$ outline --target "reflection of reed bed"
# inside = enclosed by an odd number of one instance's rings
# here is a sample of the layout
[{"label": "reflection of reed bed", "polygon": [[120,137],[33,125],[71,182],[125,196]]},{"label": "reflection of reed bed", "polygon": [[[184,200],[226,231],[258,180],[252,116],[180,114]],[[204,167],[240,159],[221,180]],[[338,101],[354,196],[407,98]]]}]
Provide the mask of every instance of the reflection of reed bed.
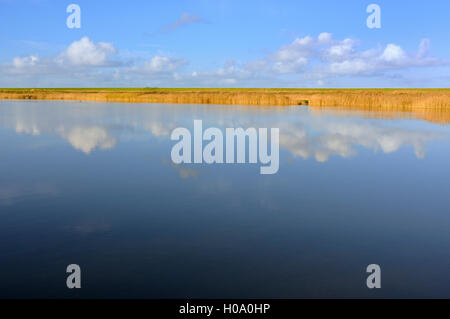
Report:
[{"label": "reflection of reed bed", "polygon": [[[367,118],[392,119],[418,119],[425,120],[429,122],[444,124],[450,124],[450,109],[440,108],[401,107],[325,107],[316,106],[310,108],[312,113],[317,116],[328,114],[335,116],[341,116],[346,117],[351,116],[355,116]],[[327,111],[327,113],[323,113],[323,111]]]},{"label": "reflection of reed bed", "polygon": [[383,108],[383,110],[390,110],[408,112],[418,109],[450,110],[450,89],[157,89],[149,88],[147,89],[0,89],[0,99],[28,99],[51,100],[74,100],[143,103],[168,103],[201,104],[246,105],[276,105],[280,106],[293,105],[327,106]]}]

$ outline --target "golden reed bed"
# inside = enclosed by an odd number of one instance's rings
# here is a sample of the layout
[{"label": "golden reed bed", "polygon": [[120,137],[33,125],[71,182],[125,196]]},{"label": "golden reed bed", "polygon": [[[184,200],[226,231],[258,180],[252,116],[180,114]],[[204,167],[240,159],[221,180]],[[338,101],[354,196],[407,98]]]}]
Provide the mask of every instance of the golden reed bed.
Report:
[{"label": "golden reed bed", "polygon": [[396,117],[395,113],[411,113],[415,117],[438,123],[450,123],[450,89],[156,89],[152,88],[138,89],[128,88],[126,89],[0,89],[0,99],[64,100],[146,103],[216,104],[229,105],[277,106],[308,105],[313,109],[331,109],[336,111],[349,110],[359,110],[372,114],[368,116],[389,118]]}]

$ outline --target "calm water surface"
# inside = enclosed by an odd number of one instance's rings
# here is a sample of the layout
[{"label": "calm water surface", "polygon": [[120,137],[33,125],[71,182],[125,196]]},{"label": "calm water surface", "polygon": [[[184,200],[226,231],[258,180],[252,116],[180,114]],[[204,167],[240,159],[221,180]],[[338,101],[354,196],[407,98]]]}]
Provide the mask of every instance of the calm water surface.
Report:
[{"label": "calm water surface", "polygon": [[[302,107],[264,108],[229,106],[0,101],[0,297],[103,297],[204,298],[401,297],[450,297],[450,126],[411,119],[371,119],[349,111],[343,116],[325,111],[312,111]],[[170,132],[177,127],[193,128],[193,119],[202,119],[204,127],[278,127],[280,131],[280,171],[274,175],[259,175],[259,165],[176,165],[172,163]],[[366,288],[366,266],[375,263],[382,268],[382,289],[374,291]],[[82,267],[82,290],[66,289],[66,266],[73,263]]]}]

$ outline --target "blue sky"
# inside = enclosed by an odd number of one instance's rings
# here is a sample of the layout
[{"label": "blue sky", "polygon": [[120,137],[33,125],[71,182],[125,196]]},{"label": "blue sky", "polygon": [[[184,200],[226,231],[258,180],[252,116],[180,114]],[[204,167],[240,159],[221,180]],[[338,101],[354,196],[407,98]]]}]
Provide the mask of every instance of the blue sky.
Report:
[{"label": "blue sky", "polygon": [[[0,87],[282,87],[450,87],[449,65],[450,57],[450,2],[442,0],[419,1],[383,0],[363,1],[359,0],[271,1],[200,0],[196,1],[108,1],[96,0],[82,1],[30,0],[26,1],[0,0]],[[373,2],[381,7],[381,29],[369,29],[366,24],[367,6]],[[73,2],[81,7],[81,29],[68,29],[66,8]]]}]

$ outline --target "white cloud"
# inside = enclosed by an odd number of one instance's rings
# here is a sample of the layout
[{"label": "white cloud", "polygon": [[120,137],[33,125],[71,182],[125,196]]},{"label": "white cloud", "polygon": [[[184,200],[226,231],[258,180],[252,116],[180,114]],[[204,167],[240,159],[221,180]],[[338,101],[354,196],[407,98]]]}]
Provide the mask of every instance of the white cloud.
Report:
[{"label": "white cloud", "polygon": [[167,56],[156,56],[151,59],[143,63],[142,69],[143,71],[152,73],[171,72],[175,71],[179,68],[187,63],[187,61],[183,59],[166,57]]},{"label": "white cloud", "polygon": [[39,62],[39,58],[36,56],[34,55],[30,55],[32,56],[22,57],[16,57],[13,59],[13,63],[12,63],[15,68],[21,68],[30,67],[35,65]]},{"label": "white cloud", "polygon": [[309,58],[313,55],[313,51],[315,46],[315,40],[309,36],[302,38],[298,38],[288,45],[281,48],[269,57],[269,65],[271,65],[270,70],[275,73],[281,74],[298,73],[302,72],[309,63]]},{"label": "white cloud", "polygon": [[332,63],[325,67],[325,73],[331,75],[380,75],[392,70],[406,69],[416,67],[430,67],[440,65],[444,65],[448,63],[447,61],[427,56],[430,42],[427,38],[420,42],[418,53],[408,53],[404,51],[402,47],[396,44],[389,44],[383,49],[374,49],[362,51],[357,51],[355,45],[349,42],[347,47],[341,44],[335,53],[340,52],[330,59]]},{"label": "white cloud", "polygon": [[58,63],[63,63],[68,62],[75,66],[107,66],[112,64],[109,59],[112,55],[116,53],[116,49],[112,43],[101,42],[95,43],[91,41],[88,37],[84,37],[78,41],[73,42],[57,59]]},{"label": "white cloud", "polygon": [[374,70],[374,65],[373,65],[362,59],[354,59],[350,60],[347,60],[330,64],[328,72],[332,74],[347,75],[357,75],[366,72]]},{"label": "white cloud", "polygon": [[255,73],[293,74],[302,75],[306,78],[317,78],[321,79],[332,76],[341,75],[365,76],[382,74],[392,70],[405,69],[413,67],[429,67],[447,64],[447,61],[428,56],[431,42],[427,39],[422,39],[417,53],[406,53],[401,46],[392,43],[387,45],[383,50],[379,48],[363,50],[358,49],[359,41],[348,38],[341,41],[333,40],[331,33],[322,33],[316,38],[308,36],[296,39],[290,44],[282,47],[265,58],[246,63],[245,70]]},{"label": "white cloud", "polygon": [[0,86],[13,87],[12,83],[17,83],[17,87],[45,87],[84,86],[86,82],[94,86],[127,85],[145,86],[147,80],[168,81],[181,78],[176,72],[188,62],[184,59],[157,55],[141,63],[139,58],[135,57],[131,59],[121,57],[112,43],[100,42],[95,43],[86,36],[73,42],[62,52],[54,56],[40,58],[36,55],[21,57],[15,57],[11,62],[0,64]]},{"label": "white cloud", "polygon": [[332,34],[330,33],[324,32],[320,34],[319,33],[318,40],[320,44],[327,44],[331,42],[332,40]]},{"label": "white cloud", "polygon": [[[321,58],[325,61],[337,62],[342,61],[346,59],[355,53],[356,41],[350,39],[346,39],[338,43],[334,43],[329,47],[324,49],[322,52]],[[331,40],[327,43],[331,43]]]},{"label": "white cloud", "polygon": [[[146,53],[140,56],[119,55],[113,43],[99,42],[95,43],[86,37],[72,43],[62,52],[54,57],[39,57],[35,54],[27,56],[13,58],[11,62],[0,65],[0,86],[10,87],[15,83],[19,86],[83,86],[87,82],[95,86],[183,86],[187,87],[206,86],[244,87],[273,86],[287,87],[304,86],[306,82],[313,86],[317,86],[318,81],[328,79],[327,84],[340,77],[380,76],[388,78],[394,71],[398,72],[411,68],[421,68],[447,65],[448,61],[430,56],[430,40],[422,39],[416,52],[407,52],[400,45],[392,43],[374,48],[361,49],[359,40],[348,38],[341,40],[333,39],[332,34],[323,32],[316,37],[308,36],[300,37],[261,58],[248,61],[227,61],[221,68],[202,70],[195,66],[195,70],[183,69],[188,63],[186,59],[158,54],[151,57]],[[182,15],[177,26],[194,21],[199,18],[188,14]]]},{"label": "white cloud", "polygon": [[389,63],[401,63],[406,60],[407,56],[406,54],[400,46],[393,44],[388,44],[383,53],[381,56],[381,59]]}]

